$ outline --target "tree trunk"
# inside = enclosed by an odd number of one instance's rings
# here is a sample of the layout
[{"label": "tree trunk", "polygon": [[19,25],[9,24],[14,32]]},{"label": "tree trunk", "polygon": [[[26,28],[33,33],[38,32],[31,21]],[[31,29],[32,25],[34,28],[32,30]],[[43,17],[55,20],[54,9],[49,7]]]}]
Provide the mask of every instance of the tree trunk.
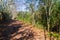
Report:
[{"label": "tree trunk", "polygon": [[35,13],[33,13],[32,16],[32,24],[35,25],[35,21],[34,17]]}]

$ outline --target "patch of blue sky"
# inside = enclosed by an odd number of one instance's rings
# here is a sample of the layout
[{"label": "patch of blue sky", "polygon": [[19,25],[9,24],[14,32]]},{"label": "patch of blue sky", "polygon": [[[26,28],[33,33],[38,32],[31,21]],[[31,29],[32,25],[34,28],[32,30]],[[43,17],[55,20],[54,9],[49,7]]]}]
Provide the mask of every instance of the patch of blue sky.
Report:
[{"label": "patch of blue sky", "polygon": [[[25,8],[27,7],[25,4],[26,0],[15,0],[15,3],[17,11],[29,11]],[[37,10],[38,0],[35,5],[35,10]]]},{"label": "patch of blue sky", "polygon": [[15,0],[15,3],[17,11],[25,11],[26,6],[24,5],[25,1],[26,0]]}]

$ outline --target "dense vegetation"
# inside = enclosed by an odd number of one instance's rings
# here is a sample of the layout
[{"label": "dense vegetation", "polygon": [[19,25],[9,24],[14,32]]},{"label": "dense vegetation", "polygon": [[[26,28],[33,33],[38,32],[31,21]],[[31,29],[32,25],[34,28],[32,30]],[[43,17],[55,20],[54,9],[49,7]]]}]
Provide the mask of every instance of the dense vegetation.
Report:
[{"label": "dense vegetation", "polygon": [[[43,25],[43,28],[47,30],[49,33],[54,32],[51,34],[49,35],[53,35],[55,38],[55,36],[58,37],[60,36],[56,34],[52,34],[55,33],[56,33],[60,34],[60,16],[59,18],[60,14],[60,1],[58,0],[32,0],[34,1],[30,0],[27,0],[26,4],[28,4],[27,9],[29,9],[29,11],[27,12],[19,12],[18,17],[18,19],[22,20],[21,19],[25,21],[27,21],[32,24],[35,25],[39,24],[37,25]],[[38,5],[35,4],[38,3]],[[34,8],[37,7],[36,9]],[[33,7],[33,5],[34,5],[34,6]]]},{"label": "dense vegetation", "polygon": [[[29,0],[27,2],[28,3],[28,6],[27,9],[29,9],[29,11],[28,12],[23,12],[21,10],[18,15],[20,18],[26,19],[27,21],[32,22],[32,24],[35,24],[35,23],[42,24],[44,27],[46,27],[48,31],[50,30],[50,31],[58,32],[59,34],[60,30],[58,28],[59,28],[59,24],[60,23],[59,20],[60,20],[59,14],[60,15],[60,11],[59,11],[60,10],[60,5],[59,4],[60,4],[60,1],[57,0],[53,0],[53,1],[52,0],[51,1],[48,1],[46,2],[46,1],[44,1],[44,0],[42,1],[42,0],[34,0],[34,1],[31,1]],[[38,1],[38,5],[35,5],[37,1]],[[35,10],[35,6],[37,7]],[[40,2],[42,2],[41,4]],[[34,5],[34,6],[33,6]],[[38,6],[38,7],[37,6]],[[36,10],[37,9],[37,10]]]}]

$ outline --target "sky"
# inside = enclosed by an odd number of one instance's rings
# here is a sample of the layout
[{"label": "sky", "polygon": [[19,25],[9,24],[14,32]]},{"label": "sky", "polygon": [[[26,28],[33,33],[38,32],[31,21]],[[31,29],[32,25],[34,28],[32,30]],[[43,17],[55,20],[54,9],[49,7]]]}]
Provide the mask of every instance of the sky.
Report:
[{"label": "sky", "polygon": [[[14,0],[14,1],[17,11],[29,11],[25,8],[29,6],[26,6],[26,0]],[[8,0],[3,0],[6,3],[8,2]],[[9,0],[10,2],[11,0]],[[29,1],[30,1],[30,0]],[[31,0],[32,1],[32,0]],[[30,3],[30,2],[29,3]],[[36,4],[35,5],[36,5]]]},{"label": "sky", "polygon": [[25,11],[26,9],[26,8],[25,4],[26,0],[15,0],[16,7],[17,11]]},{"label": "sky", "polygon": [[[17,11],[26,11],[26,5],[25,4],[26,0],[15,0],[16,7]],[[37,4],[39,3],[35,4],[35,5],[39,5]],[[37,2],[38,2],[38,1],[37,0]],[[42,4],[43,4],[43,3],[42,2]]]},{"label": "sky", "polygon": [[[25,8],[29,6],[26,6],[26,0],[14,0],[14,1],[17,11],[27,11],[29,10]],[[38,6],[38,0],[35,4],[34,9],[38,9],[36,7],[37,4]],[[5,3],[6,1],[6,4],[8,0],[4,0]],[[30,1],[31,0],[28,1],[29,3],[33,0]],[[10,1],[12,0],[9,0]],[[34,2],[35,2],[35,1],[34,0]]]},{"label": "sky", "polygon": [[[17,11],[29,11],[25,9],[27,8],[25,7],[27,7],[25,3],[26,3],[26,0],[15,0],[16,7]],[[38,5],[38,0],[37,3],[34,5]],[[36,7],[35,6],[35,8],[36,8]]]}]

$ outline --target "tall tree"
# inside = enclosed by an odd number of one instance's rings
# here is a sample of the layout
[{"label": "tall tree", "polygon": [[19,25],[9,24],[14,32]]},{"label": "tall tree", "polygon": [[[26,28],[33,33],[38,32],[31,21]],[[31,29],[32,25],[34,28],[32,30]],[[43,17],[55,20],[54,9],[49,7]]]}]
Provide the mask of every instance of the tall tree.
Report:
[{"label": "tall tree", "polygon": [[[2,14],[3,16],[4,14],[3,18],[5,16],[7,18],[5,15],[8,15],[6,14],[7,12],[10,16],[12,16],[13,19],[16,13],[15,4],[14,5],[14,0],[0,0],[0,11]],[[2,13],[2,12],[6,12],[6,13]]]},{"label": "tall tree", "polygon": [[[52,7],[55,5],[53,4],[57,2],[57,0],[39,0],[40,9],[42,6],[45,11],[46,20],[48,29],[49,32],[50,26],[50,22],[51,16],[53,9]],[[43,10],[42,11],[43,13]]]},{"label": "tall tree", "polygon": [[36,6],[37,0],[27,0],[26,2],[28,6],[27,8],[30,10],[31,14],[31,20],[32,24],[35,24],[35,20],[34,15],[35,17],[35,12],[36,8],[35,8],[37,5]]}]

